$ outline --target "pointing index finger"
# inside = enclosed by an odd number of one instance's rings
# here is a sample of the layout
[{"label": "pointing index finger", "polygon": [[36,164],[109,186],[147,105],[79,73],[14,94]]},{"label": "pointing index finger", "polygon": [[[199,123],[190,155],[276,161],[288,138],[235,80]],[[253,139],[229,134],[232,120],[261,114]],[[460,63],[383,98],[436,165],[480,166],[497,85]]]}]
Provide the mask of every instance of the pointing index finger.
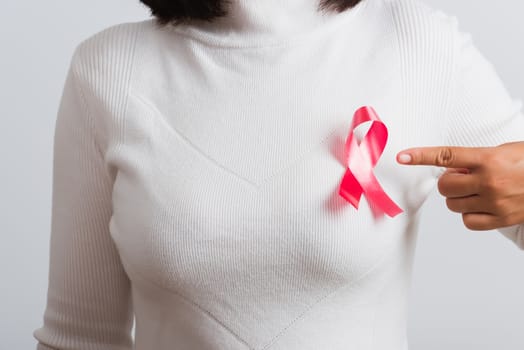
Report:
[{"label": "pointing index finger", "polygon": [[397,154],[397,161],[402,164],[413,165],[431,165],[440,167],[459,168],[474,168],[479,167],[482,163],[482,153],[485,148],[483,147],[469,147],[447,146],[442,146],[438,147],[421,147],[405,149]]}]

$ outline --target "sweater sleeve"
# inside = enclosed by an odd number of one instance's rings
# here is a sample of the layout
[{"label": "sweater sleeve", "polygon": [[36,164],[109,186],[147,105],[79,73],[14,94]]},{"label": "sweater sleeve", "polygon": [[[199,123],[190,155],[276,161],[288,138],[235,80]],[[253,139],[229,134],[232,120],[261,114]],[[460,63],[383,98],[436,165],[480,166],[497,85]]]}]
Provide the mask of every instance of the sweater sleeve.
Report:
[{"label": "sweater sleeve", "polygon": [[[446,139],[445,144],[470,147],[488,147],[515,141],[524,141],[524,115],[522,111],[522,101],[511,97],[494,67],[476,47],[470,34],[459,30],[457,21],[454,16],[453,24],[456,47],[455,65],[452,97],[445,135]],[[524,223],[498,229],[498,231],[516,244],[519,248],[524,249]]]},{"label": "sweater sleeve", "polygon": [[80,349],[121,350],[132,348],[132,336],[133,314],[130,290],[130,282],[123,268],[109,230],[112,211],[111,195],[113,180],[104,162],[103,153],[97,138],[98,134],[83,97],[77,72],[78,58],[77,50],[73,56],[65,81],[55,125],[52,188],[52,203],[49,272],[48,279],[47,302],[43,318],[43,325],[32,333],[38,341],[37,350]]}]

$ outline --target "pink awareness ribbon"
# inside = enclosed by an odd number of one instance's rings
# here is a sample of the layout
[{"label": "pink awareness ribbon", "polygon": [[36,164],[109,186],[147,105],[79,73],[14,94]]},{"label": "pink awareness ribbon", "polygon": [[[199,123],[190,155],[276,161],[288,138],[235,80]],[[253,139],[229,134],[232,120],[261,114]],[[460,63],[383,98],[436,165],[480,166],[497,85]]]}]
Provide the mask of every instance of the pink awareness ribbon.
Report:
[{"label": "pink awareness ribbon", "polygon": [[[373,169],[376,165],[384,150],[387,142],[388,132],[385,124],[381,121],[376,112],[371,106],[363,106],[356,110],[354,114],[349,134],[346,140],[345,147],[345,155],[344,163],[347,167],[339,189],[339,194],[353,205],[357,210],[362,193],[364,193],[369,203],[373,203],[375,212],[378,217],[385,213],[391,217],[403,212],[384,191],[373,173]],[[354,131],[359,125],[372,120],[372,124],[364,137],[358,145]]]}]

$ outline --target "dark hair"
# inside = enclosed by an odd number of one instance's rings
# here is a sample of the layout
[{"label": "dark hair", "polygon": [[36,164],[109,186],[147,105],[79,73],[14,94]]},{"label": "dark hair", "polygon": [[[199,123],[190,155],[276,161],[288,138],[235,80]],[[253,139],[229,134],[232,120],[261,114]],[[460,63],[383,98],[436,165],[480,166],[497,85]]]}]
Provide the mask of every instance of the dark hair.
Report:
[{"label": "dark hair", "polygon": [[[161,25],[165,25],[169,23],[175,25],[182,22],[187,22],[193,20],[202,20],[210,22],[217,18],[227,15],[227,7],[230,3],[230,0],[140,0],[140,2],[150,8],[151,15],[155,17],[157,24]],[[363,0],[319,0],[319,11],[331,11],[342,12],[356,5]]]}]

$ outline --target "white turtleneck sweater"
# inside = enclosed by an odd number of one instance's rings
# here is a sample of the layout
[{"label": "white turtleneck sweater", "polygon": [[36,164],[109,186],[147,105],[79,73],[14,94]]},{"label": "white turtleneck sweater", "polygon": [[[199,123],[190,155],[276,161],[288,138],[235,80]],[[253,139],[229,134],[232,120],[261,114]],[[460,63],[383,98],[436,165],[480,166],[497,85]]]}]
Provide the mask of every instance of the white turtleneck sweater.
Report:
[{"label": "white turtleneck sweater", "polygon": [[[43,326],[33,332],[39,349],[148,350],[268,350],[349,349],[406,350],[407,295],[421,206],[435,186],[442,169],[431,167],[410,167],[396,163],[396,153],[408,147],[445,145],[490,146],[524,139],[524,121],[520,100],[512,100],[492,66],[473,45],[470,35],[459,30],[456,18],[412,0],[367,0],[341,14],[316,12],[316,0],[233,0],[229,16],[213,22],[158,29],[152,19],[113,25],[80,42],[72,57],[57,117],[55,134],[49,286]],[[356,210],[336,192],[347,168],[341,159],[353,112],[362,105],[373,106],[389,130],[389,140],[374,173],[387,194],[405,211],[400,215],[375,220],[365,196]],[[524,224],[498,230],[524,249]]]}]

